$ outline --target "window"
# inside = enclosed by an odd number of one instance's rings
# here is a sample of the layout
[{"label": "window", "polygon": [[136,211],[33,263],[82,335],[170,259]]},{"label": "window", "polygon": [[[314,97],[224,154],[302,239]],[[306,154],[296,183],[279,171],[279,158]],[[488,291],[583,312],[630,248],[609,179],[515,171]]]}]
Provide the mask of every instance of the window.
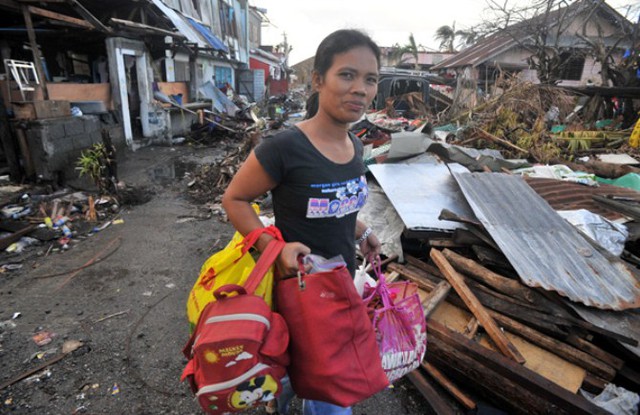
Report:
[{"label": "window", "polygon": [[225,87],[226,84],[233,85],[232,71],[230,67],[225,67],[215,66],[215,83],[216,87],[221,88]]},{"label": "window", "polygon": [[585,60],[584,56],[581,55],[574,52],[563,52],[560,56],[562,64],[559,78],[563,80],[570,80],[579,81],[582,77],[583,69],[584,71]]}]

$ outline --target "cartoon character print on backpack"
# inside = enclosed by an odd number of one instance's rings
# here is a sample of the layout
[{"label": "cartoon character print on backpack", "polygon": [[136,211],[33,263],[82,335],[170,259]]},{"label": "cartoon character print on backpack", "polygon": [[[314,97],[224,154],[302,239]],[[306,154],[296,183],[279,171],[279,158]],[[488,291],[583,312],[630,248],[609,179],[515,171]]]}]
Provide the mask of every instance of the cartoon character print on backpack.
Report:
[{"label": "cartoon character print on backpack", "polygon": [[234,408],[241,409],[251,406],[258,401],[266,402],[275,398],[275,394],[278,389],[278,383],[269,375],[263,375],[239,384],[235,391],[230,398],[230,406]]}]

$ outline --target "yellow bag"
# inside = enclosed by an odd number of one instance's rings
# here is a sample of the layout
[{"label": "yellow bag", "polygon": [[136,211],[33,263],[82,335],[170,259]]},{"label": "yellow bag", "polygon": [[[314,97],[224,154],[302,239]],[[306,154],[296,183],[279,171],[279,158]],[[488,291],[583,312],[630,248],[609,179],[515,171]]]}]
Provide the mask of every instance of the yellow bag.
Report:
[{"label": "yellow bag", "polygon": [[[280,232],[273,226],[255,230],[244,238],[240,233],[236,232],[232,239],[224,249],[214,254],[206,260],[201,269],[200,274],[192,289],[187,301],[187,314],[190,325],[190,330],[193,331],[203,309],[208,303],[215,300],[213,294],[215,290],[224,285],[233,284],[243,286],[254,267],[255,262],[249,250],[263,232],[269,233]],[[273,267],[271,267],[262,280],[255,293],[263,298],[270,307],[272,306],[273,276]]]}]

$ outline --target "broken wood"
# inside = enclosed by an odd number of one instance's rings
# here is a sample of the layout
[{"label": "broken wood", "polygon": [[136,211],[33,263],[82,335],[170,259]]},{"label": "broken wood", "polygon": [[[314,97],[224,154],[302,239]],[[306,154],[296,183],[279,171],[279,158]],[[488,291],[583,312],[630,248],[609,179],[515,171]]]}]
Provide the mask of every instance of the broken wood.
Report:
[{"label": "broken wood", "polygon": [[463,334],[470,339],[472,339],[475,337],[480,326],[477,318],[473,317],[473,318],[469,320],[469,322],[465,328]]},{"label": "broken wood", "polygon": [[529,152],[504,139],[502,139],[480,128],[475,128],[476,131],[480,133],[482,137],[494,142],[502,146],[516,151],[523,154],[529,154]]},{"label": "broken wood", "polygon": [[51,359],[39,365],[34,368],[20,374],[5,382],[0,385],[0,391],[36,373],[61,360],[66,356],[76,350],[84,344],[82,342],[73,340],[69,340],[63,344],[63,348],[62,352]]},{"label": "broken wood", "polygon": [[519,322],[501,314],[489,311],[490,315],[507,330],[522,337],[535,344],[561,357],[566,360],[579,366],[596,375],[608,380],[612,380],[615,376],[616,372],[612,367],[582,351],[574,347],[555,339],[545,335]]},{"label": "broken wood", "polygon": [[525,359],[508,339],[504,335],[494,320],[466,284],[461,276],[455,270],[440,251],[432,249],[430,255],[432,259],[467,306],[480,322],[482,326],[489,335],[501,352],[506,356],[521,364],[525,364]]},{"label": "broken wood", "polygon": [[609,413],[592,403],[585,398],[569,391],[542,376],[530,369],[518,364],[496,352],[489,350],[460,334],[452,331],[436,321],[431,320],[428,327],[429,343],[429,360],[436,364],[450,375],[455,375],[454,379],[460,379],[506,409],[508,413],[519,414],[529,414],[604,415]]},{"label": "broken wood", "polygon": [[472,260],[464,257],[448,249],[444,249],[442,253],[453,266],[457,270],[486,284],[498,291],[505,294],[533,303],[534,299],[531,289],[518,281],[502,276],[486,268]]},{"label": "broken wood", "polygon": [[432,290],[430,292],[425,299],[422,300],[423,309],[425,318],[428,318],[433,311],[447,296],[452,286],[446,281],[442,281]]},{"label": "broken wood", "polygon": [[30,13],[49,18],[55,20],[60,21],[74,25],[80,27],[90,29],[94,29],[94,26],[90,23],[84,20],[72,17],[59,13],[54,12],[44,9],[32,6],[27,6]]},{"label": "broken wood", "polygon": [[21,237],[30,233],[36,229],[37,225],[33,224],[22,229],[17,231],[6,237],[0,238],[0,250],[4,250],[12,244],[20,239]]},{"label": "broken wood", "polygon": [[452,405],[441,397],[438,392],[418,370],[415,370],[407,374],[407,377],[424,397],[429,405],[437,415],[454,415],[456,412]]},{"label": "broken wood", "polygon": [[461,404],[468,410],[473,410],[477,407],[476,403],[458,388],[454,383],[435,367],[431,364],[423,361],[420,366],[446,390]]},{"label": "broken wood", "polygon": [[625,362],[617,357],[596,346],[588,341],[579,337],[574,334],[570,334],[566,339],[568,343],[577,348],[598,359],[616,370],[621,370]]}]

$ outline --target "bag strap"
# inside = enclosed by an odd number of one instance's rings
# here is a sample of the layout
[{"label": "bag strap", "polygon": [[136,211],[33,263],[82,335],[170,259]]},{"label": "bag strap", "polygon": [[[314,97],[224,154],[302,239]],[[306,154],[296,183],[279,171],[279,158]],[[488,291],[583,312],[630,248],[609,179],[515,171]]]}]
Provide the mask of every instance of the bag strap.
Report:
[{"label": "bag strap", "polygon": [[275,238],[269,243],[265,249],[261,254],[259,259],[246,281],[244,286],[246,291],[249,295],[253,294],[269,269],[275,262],[286,243],[285,243],[279,230],[274,226],[270,226],[266,228],[261,228],[262,232],[257,233],[254,235],[252,231],[247,237],[256,238],[251,243],[252,246],[262,233],[267,233]]},{"label": "bag strap", "polygon": [[255,229],[246,235],[245,237],[238,245],[243,244],[242,252],[242,256],[247,253],[251,247],[253,247],[262,234],[266,234],[271,235],[274,239],[282,241],[284,240],[280,231],[280,230],[273,225],[267,227],[259,228]]}]

